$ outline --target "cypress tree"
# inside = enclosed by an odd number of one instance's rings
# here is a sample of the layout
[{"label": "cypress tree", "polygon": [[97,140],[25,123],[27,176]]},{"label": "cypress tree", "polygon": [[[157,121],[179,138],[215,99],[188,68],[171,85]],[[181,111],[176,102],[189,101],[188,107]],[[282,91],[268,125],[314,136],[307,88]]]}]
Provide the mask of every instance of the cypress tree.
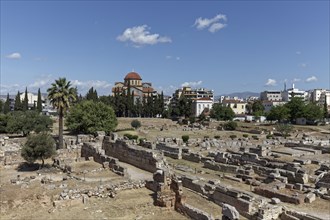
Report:
[{"label": "cypress tree", "polygon": [[10,104],[9,93],[7,93],[7,98],[4,104],[4,108],[3,109],[4,114],[8,114],[6,113],[10,112]]},{"label": "cypress tree", "polygon": [[20,93],[19,90],[15,98],[14,110],[17,111],[22,111],[23,109],[22,103],[20,97]]},{"label": "cypress tree", "polygon": [[22,107],[23,111],[27,111],[28,109],[28,97],[27,92],[28,94],[27,89],[27,88],[26,86],[25,95],[22,103]]},{"label": "cypress tree", "polygon": [[38,90],[37,107],[37,111],[40,112],[42,111],[42,102],[40,88]]}]

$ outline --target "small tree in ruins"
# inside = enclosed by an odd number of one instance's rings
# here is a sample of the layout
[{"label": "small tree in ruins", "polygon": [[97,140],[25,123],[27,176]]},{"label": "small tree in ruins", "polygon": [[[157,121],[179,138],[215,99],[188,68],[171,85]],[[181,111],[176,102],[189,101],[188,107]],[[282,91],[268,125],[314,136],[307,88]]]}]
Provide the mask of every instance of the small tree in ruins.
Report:
[{"label": "small tree in ruins", "polygon": [[41,133],[37,134],[28,136],[27,140],[21,151],[21,155],[27,162],[32,163],[36,161],[37,160],[41,160],[42,162],[41,167],[45,166],[44,165],[44,160],[56,154],[55,146],[55,142],[53,138],[49,134],[45,133]]}]

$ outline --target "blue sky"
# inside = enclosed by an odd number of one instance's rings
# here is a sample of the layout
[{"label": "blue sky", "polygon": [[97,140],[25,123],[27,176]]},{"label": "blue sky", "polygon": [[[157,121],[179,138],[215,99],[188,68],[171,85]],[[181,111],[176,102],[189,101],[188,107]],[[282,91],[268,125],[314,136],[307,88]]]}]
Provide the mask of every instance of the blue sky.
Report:
[{"label": "blue sky", "polygon": [[190,1],[172,1],[166,2],[132,1],[1,1],[1,94],[11,93],[15,94],[18,90],[23,91],[27,85],[29,91],[36,91],[40,87],[44,93],[49,86],[57,77],[66,77],[76,86],[83,95],[92,85],[101,94],[110,94],[112,85],[117,81],[121,81],[128,72],[134,70],[140,74],[144,81],[152,82],[155,88],[169,94],[183,85],[213,89],[218,94],[247,91],[258,92],[283,88],[284,82],[290,87],[293,82],[298,89],[329,88],[329,1]]}]

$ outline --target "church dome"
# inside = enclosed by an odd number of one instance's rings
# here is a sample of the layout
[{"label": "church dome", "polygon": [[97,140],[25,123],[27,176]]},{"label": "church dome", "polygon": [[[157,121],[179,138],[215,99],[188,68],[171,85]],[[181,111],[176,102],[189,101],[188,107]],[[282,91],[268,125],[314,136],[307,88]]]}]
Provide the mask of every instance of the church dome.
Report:
[{"label": "church dome", "polygon": [[132,72],[128,73],[125,77],[124,80],[142,80],[142,79],[138,73],[134,72]]}]

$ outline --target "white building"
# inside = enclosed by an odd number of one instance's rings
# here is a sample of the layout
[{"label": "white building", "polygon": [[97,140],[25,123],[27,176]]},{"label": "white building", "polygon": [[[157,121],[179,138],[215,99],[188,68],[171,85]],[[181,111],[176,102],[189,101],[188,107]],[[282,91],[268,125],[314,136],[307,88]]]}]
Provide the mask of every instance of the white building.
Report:
[{"label": "white building", "polygon": [[272,108],[278,106],[283,105],[287,102],[279,101],[263,101],[262,103],[264,107],[264,111],[267,112],[269,112]]},{"label": "white building", "polygon": [[311,101],[319,104],[320,105],[324,105],[324,103],[327,103],[327,105],[330,105],[330,90],[322,89],[314,89],[311,94]]},{"label": "white building", "polygon": [[[37,105],[38,96],[39,95],[35,94],[29,92],[27,93],[28,101],[28,105],[30,106],[34,106],[34,104]],[[21,93],[20,92],[20,97],[21,101],[23,101],[25,97],[25,92]]]},{"label": "white building", "polygon": [[193,114],[197,117],[206,109],[211,110],[213,106],[213,101],[212,99],[208,97],[203,97],[205,98],[201,98],[193,99],[192,102],[192,110]]},{"label": "white building", "polygon": [[297,97],[302,98],[305,102],[308,96],[308,93],[305,91],[300,90],[296,88],[294,88],[294,84],[291,86],[293,87],[284,91],[283,92],[283,101],[287,102],[291,101],[292,97]]},{"label": "white building", "polygon": [[260,93],[260,100],[263,101],[282,101],[282,92],[280,91],[265,91]]}]

